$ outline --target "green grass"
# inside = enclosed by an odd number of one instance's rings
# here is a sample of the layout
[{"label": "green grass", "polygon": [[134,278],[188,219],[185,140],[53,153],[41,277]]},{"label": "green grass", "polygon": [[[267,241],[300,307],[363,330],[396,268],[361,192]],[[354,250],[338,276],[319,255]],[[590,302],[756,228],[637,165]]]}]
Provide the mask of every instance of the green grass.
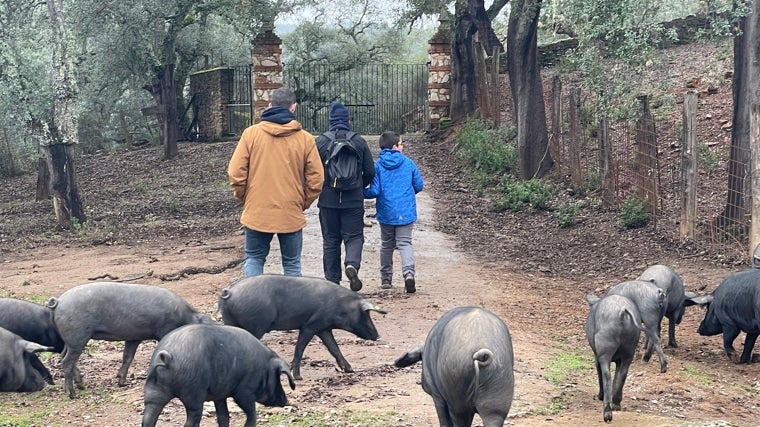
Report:
[{"label": "green grass", "polygon": [[266,426],[312,427],[340,427],[344,426],[359,427],[378,427],[390,425],[397,414],[393,410],[383,414],[379,414],[362,411],[355,412],[351,411],[340,411],[320,412],[298,413],[292,412],[288,413],[278,412],[267,414],[263,411],[259,411],[257,419],[257,425]]},{"label": "green grass", "polygon": [[593,362],[589,357],[573,353],[561,353],[549,361],[546,366],[547,378],[554,384],[560,386],[566,384],[571,377],[583,371],[586,371],[593,367]]},{"label": "green grass", "polygon": [[47,414],[43,412],[36,412],[38,413],[33,413],[21,415],[0,415],[0,427],[26,427],[43,425],[44,418]]},{"label": "green grass", "polygon": [[680,372],[686,377],[690,379],[700,385],[705,386],[710,386],[714,384],[713,378],[709,375],[705,373],[698,368],[690,365],[684,365]]}]

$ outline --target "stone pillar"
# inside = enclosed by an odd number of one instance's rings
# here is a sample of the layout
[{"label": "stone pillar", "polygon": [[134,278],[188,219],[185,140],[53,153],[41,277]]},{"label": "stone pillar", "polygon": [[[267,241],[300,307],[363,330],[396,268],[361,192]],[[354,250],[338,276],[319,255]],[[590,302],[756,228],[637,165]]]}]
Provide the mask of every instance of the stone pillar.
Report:
[{"label": "stone pillar", "polygon": [[262,29],[262,32],[255,38],[252,53],[253,110],[254,116],[254,123],[259,121],[261,114],[269,105],[272,91],[283,86],[283,73],[281,40],[273,31],[273,26],[269,25]]},{"label": "stone pillar", "polygon": [[451,90],[451,45],[452,35],[450,14],[445,10],[440,14],[438,30],[429,41],[428,58],[428,81],[429,121],[431,129],[437,128],[442,118],[449,117]]},{"label": "stone pillar", "polygon": [[193,97],[193,112],[198,131],[197,137],[199,141],[212,141],[219,140],[224,134],[228,133],[228,118],[227,105],[232,96],[234,70],[226,67],[200,71],[190,75],[190,90]]}]

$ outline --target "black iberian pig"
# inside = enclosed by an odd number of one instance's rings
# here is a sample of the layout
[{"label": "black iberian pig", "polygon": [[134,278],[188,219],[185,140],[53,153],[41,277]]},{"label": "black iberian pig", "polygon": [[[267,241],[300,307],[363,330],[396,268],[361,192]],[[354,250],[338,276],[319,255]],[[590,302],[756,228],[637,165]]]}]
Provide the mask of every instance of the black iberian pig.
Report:
[{"label": "black iberian pig", "polygon": [[204,401],[213,401],[217,412],[218,426],[229,426],[229,413],[226,399],[231,396],[246,415],[245,427],[256,425],[255,402],[268,406],[286,406],[287,399],[280,380],[280,375],[287,375],[291,390],[296,387],[286,362],[247,331],[237,327],[199,324],[183,326],[167,334],[157,345],[153,353],[147,379],[144,388],[144,398],[145,408],[142,420],[142,427],[154,427],[165,405],[176,396],[186,408],[186,427],[196,427],[200,425]]},{"label": "black iberian pig", "polygon": [[514,392],[514,358],[511,337],[508,327],[500,318],[487,309],[476,307],[457,307],[443,314],[430,330],[423,344],[399,357],[394,363],[396,367],[406,367],[422,360],[422,387],[434,400],[440,426],[471,427],[475,413],[479,414],[484,427],[499,427],[503,425],[511,406]]},{"label": "black iberian pig", "polygon": [[386,312],[375,307],[360,294],[348,290],[325,279],[313,277],[302,277],[266,274],[242,279],[231,286],[221,291],[219,299],[219,308],[224,324],[241,327],[247,330],[259,339],[268,332],[274,330],[299,330],[291,368],[294,378],[300,380],[300,365],[305,348],[315,335],[319,337],[344,372],[353,372],[352,367],[343,356],[333,335],[332,329],[340,329],[350,332],[363,339],[370,340],[377,340],[379,335],[368,312],[373,311],[385,314]]}]

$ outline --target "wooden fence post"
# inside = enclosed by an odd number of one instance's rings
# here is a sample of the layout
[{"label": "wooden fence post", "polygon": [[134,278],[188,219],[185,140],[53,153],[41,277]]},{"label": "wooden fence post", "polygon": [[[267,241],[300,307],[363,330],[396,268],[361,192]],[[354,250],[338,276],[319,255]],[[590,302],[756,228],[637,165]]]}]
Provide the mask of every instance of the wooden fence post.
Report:
[{"label": "wooden fence post", "polygon": [[580,159],[580,144],[581,136],[580,113],[580,89],[573,87],[570,91],[570,105],[569,109],[570,131],[569,156],[569,164],[571,180],[574,185],[580,185],[582,182]]},{"label": "wooden fence post", "polygon": [[563,159],[562,154],[561,140],[562,130],[562,84],[559,75],[555,75],[552,80],[552,99],[551,128],[552,129],[549,146],[551,155],[554,160],[557,171],[562,171],[562,163]]},{"label": "wooden fence post", "polygon": [[615,205],[615,185],[613,173],[612,147],[609,132],[609,123],[608,118],[604,117],[599,120],[599,137],[598,141],[599,155],[598,159],[599,171],[599,175],[602,193],[601,197],[603,205],[608,207]]},{"label": "wooden fence post", "polygon": [[637,173],[637,187],[638,194],[647,204],[652,215],[652,220],[656,226],[657,218],[658,188],[657,145],[654,119],[649,107],[649,99],[648,95],[639,95],[642,111],[640,117],[636,124],[635,141],[637,147],[635,169]]},{"label": "wooden fence post", "polygon": [[751,164],[751,176],[752,188],[751,192],[752,202],[749,257],[750,263],[752,262],[754,251],[758,244],[760,244],[760,104],[752,104],[750,111],[750,119],[749,140]]},{"label": "wooden fence post", "polygon": [[697,156],[696,120],[698,103],[698,97],[695,92],[691,91],[684,96],[683,113],[683,135],[681,161],[681,180],[683,183],[681,203],[681,212],[679,229],[681,241],[695,239],[696,205]]}]

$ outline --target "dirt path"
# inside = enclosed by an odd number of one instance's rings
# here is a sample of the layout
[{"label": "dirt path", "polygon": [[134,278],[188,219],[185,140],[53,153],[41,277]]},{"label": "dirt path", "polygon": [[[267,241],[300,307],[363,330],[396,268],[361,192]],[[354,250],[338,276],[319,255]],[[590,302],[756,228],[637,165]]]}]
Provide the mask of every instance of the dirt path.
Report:
[{"label": "dirt path", "polygon": [[[460,305],[486,306],[504,318],[512,331],[515,351],[516,391],[508,425],[524,426],[553,425],[601,425],[600,404],[593,400],[595,375],[559,387],[547,379],[546,365],[561,352],[591,353],[583,347],[582,326],[578,324],[588,310],[580,305],[574,318],[566,319],[567,330],[552,331],[547,325],[536,326],[545,316],[542,306],[553,302],[545,290],[563,286],[555,281],[481,264],[457,249],[452,239],[434,229],[434,195],[424,192],[419,195],[420,220],[414,234],[418,276],[418,293],[411,295],[404,294],[400,274],[396,271],[395,288],[389,291],[379,290],[379,227],[368,217],[373,226],[366,229],[365,259],[360,275],[366,283],[362,292],[389,312],[386,316],[373,315],[382,339],[368,343],[340,330],[335,335],[345,355],[356,371],[353,375],[336,372],[334,361],[317,339],[307,347],[302,373],[305,378],[289,396],[293,407],[282,409],[259,408],[260,425],[281,425],[275,419],[298,419],[318,413],[327,417],[324,426],[353,425],[346,414],[376,415],[390,426],[430,426],[438,424],[431,398],[419,387],[420,365],[399,371],[391,366],[393,359],[423,340],[429,328],[444,311]],[[136,281],[164,286],[174,290],[204,312],[214,313],[217,293],[239,274],[239,267],[216,275],[196,274],[177,281],[161,282],[154,277],[171,274],[190,266],[205,267],[219,266],[241,257],[242,234],[214,241],[167,242],[159,247],[136,245],[77,249],[53,246],[20,254],[4,255],[0,289],[5,294],[40,301],[99,275],[108,274],[116,280],[134,275],[153,273]],[[128,387],[116,387],[115,375],[120,359],[121,344],[95,341],[80,362],[88,387],[75,402],[64,397],[58,356],[49,359],[58,383],[39,393],[0,396],[0,405],[6,414],[41,414],[42,425],[118,426],[137,425],[142,417],[142,385],[153,344],[142,344],[131,370]],[[303,260],[304,275],[321,275],[321,244],[316,207],[309,210]],[[616,425],[677,425],[687,416],[669,417],[636,409],[614,414]],[[267,335],[263,341],[289,361],[295,341],[295,333],[280,332]],[[656,365],[635,362],[623,408],[636,402],[637,377],[656,375]],[[184,408],[176,401],[167,406],[162,425],[180,426],[184,421]],[[267,272],[280,273],[277,244],[266,267]],[[555,413],[557,399],[570,400],[578,405]],[[201,425],[216,426],[214,417],[206,417]],[[557,346],[557,335],[565,337],[564,344]],[[238,413],[233,414],[235,424],[242,422]]]},{"label": "dirt path", "polygon": [[[289,393],[291,408],[259,408],[259,426],[400,427],[438,425],[433,403],[419,385],[421,366],[398,370],[390,364],[400,355],[423,340],[432,324],[448,309],[461,305],[485,306],[501,316],[511,328],[515,353],[515,397],[507,424],[517,426],[556,426],[602,425],[601,405],[596,399],[596,374],[582,327],[589,309],[583,297],[588,291],[600,295],[611,285],[634,277],[648,265],[657,262],[672,265],[683,277],[688,291],[709,293],[731,270],[715,266],[698,256],[682,257],[645,233],[602,232],[584,225],[561,231],[539,215],[496,215],[464,183],[466,176],[452,167],[450,147],[408,139],[409,155],[417,160],[429,185],[418,197],[420,218],[414,233],[418,276],[418,293],[407,296],[399,286],[389,291],[379,290],[379,226],[367,227],[362,275],[365,285],[361,292],[388,311],[387,316],[372,314],[382,339],[370,343],[338,330],[336,337],[355,374],[336,373],[334,361],[317,339],[307,347],[297,389]],[[221,267],[242,257],[243,237],[235,225],[239,209],[227,190],[224,169],[234,143],[184,145],[181,157],[172,162],[159,162],[158,148],[82,158],[79,181],[88,197],[92,222],[83,232],[54,232],[49,207],[33,201],[34,175],[6,179],[0,187],[0,296],[13,296],[40,302],[99,276],[163,286],[175,291],[205,313],[215,313],[217,294],[241,273],[238,266],[218,274],[194,274],[168,281],[159,280],[188,268]],[[670,370],[660,375],[656,357],[649,363],[634,361],[624,390],[623,411],[614,415],[615,426],[759,426],[760,364],[736,365],[724,358],[720,337],[702,337],[695,333],[704,311],[690,308],[678,330],[679,349],[666,349]],[[53,354],[47,362],[58,382],[39,393],[0,395],[0,426],[133,426],[141,423],[142,388],[153,343],[141,344],[126,387],[117,387],[115,376],[120,363],[122,344],[92,340],[80,363],[88,387],[72,402],[63,391],[59,357]],[[302,264],[306,275],[321,276],[321,241],[316,207],[309,209]],[[266,335],[262,340],[289,361],[295,344],[295,333],[281,332]],[[159,426],[182,426],[185,409],[176,401],[167,406]],[[280,273],[278,250],[275,243],[266,271]],[[242,425],[241,415],[235,411],[232,425]],[[211,416],[203,419],[203,426],[217,425]],[[743,334],[735,343],[740,351]],[[395,283],[402,284],[399,271]]]}]

